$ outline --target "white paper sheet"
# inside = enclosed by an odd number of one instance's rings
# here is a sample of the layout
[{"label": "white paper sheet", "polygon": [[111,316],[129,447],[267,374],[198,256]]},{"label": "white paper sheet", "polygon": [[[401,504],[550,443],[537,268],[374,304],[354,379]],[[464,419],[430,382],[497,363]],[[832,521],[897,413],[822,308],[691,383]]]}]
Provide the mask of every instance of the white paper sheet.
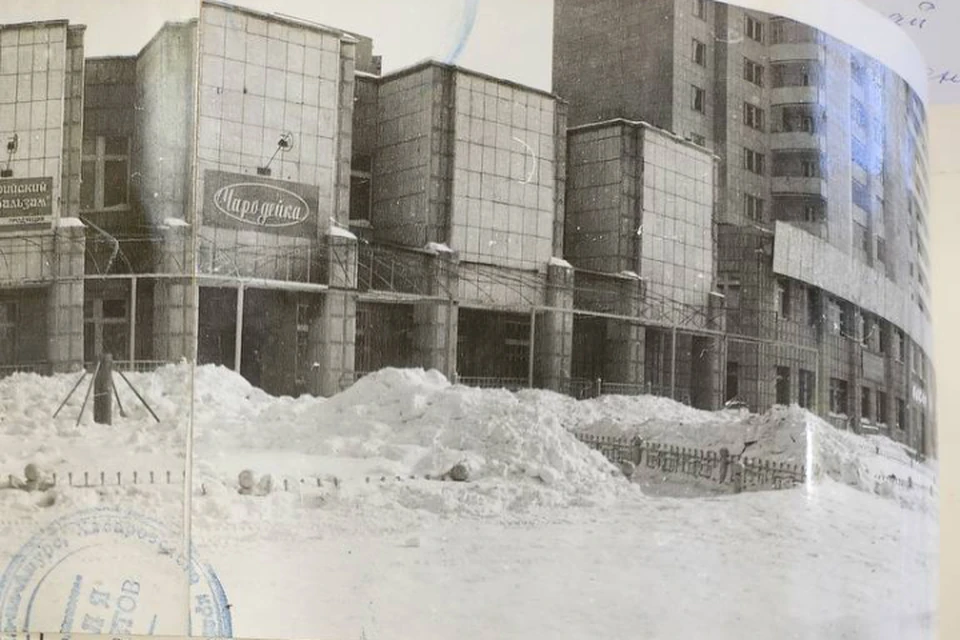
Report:
[{"label": "white paper sheet", "polygon": [[960,61],[954,29],[960,21],[960,3],[943,1],[889,0],[862,0],[865,4],[879,12],[901,27],[919,47],[926,62],[930,89],[930,101],[934,103],[960,103]]}]

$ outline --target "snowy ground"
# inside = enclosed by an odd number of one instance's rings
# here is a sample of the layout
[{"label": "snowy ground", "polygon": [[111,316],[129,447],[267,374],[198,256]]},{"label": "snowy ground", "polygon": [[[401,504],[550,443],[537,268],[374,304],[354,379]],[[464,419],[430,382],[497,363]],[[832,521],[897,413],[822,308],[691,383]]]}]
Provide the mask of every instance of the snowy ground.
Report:
[{"label": "snowy ground", "polygon": [[[198,555],[211,563],[226,593],[235,636],[247,637],[441,638],[622,637],[934,638],[938,534],[936,468],[914,462],[898,444],[839,432],[799,409],[778,408],[763,416],[695,411],[664,399],[613,397],[578,402],[549,392],[509,393],[452,386],[436,372],[388,370],[366,378],[334,399],[271,398],[224,369],[203,366],[196,371],[192,532]],[[0,475],[20,474],[29,461],[58,476],[58,487],[42,494],[0,489],[0,572],[41,527],[86,509],[116,505],[159,520],[177,537],[183,532],[183,486],[175,482],[185,467],[191,376],[188,368],[172,367],[130,378],[162,419],[159,426],[121,383],[121,399],[129,415],[109,427],[92,424],[89,414],[74,428],[82,393],[78,392],[56,421],[50,416],[77,378],[17,375],[0,381]],[[810,473],[805,488],[724,496],[659,497],[624,479],[606,460],[571,437],[569,429],[644,437],[661,443],[738,452],[751,441],[747,455],[806,465]],[[51,569],[29,628],[60,630],[74,576],[102,573],[112,550],[95,555],[97,567],[67,562]],[[243,468],[274,476],[274,492],[265,497],[237,495],[236,478]],[[156,632],[178,632],[184,601],[151,604],[164,615],[143,620]],[[430,480],[460,461],[472,471],[469,484]],[[153,558],[125,557],[124,574],[148,575]],[[85,471],[91,487],[65,487],[68,473],[80,485]],[[683,478],[666,478],[664,486],[682,486]],[[901,482],[877,482],[893,473]]]}]

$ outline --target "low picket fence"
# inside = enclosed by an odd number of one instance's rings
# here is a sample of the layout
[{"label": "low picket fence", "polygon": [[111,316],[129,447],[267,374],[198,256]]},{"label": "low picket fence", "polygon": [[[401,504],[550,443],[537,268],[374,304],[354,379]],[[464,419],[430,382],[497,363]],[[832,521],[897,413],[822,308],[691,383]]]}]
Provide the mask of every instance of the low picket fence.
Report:
[{"label": "low picket fence", "polygon": [[803,465],[785,463],[731,454],[725,449],[717,451],[669,445],[649,441],[639,438],[603,436],[579,432],[574,434],[581,442],[598,451],[615,464],[631,463],[637,468],[645,468],[668,474],[678,474],[726,486],[735,491],[788,489],[802,484],[805,479],[805,469]]}]

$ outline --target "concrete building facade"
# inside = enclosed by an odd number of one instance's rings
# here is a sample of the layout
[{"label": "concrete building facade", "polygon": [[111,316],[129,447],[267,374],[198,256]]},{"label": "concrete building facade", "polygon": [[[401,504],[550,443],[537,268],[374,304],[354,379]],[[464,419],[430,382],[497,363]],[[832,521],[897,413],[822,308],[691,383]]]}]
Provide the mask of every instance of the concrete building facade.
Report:
[{"label": "concrete building facade", "polygon": [[168,24],[135,56],[84,59],[82,27],[60,21],[0,27],[0,138],[8,147],[0,178],[0,370],[63,371],[89,365],[105,352],[131,368],[184,360],[228,366],[270,393],[331,395],[383,366],[420,366],[478,386],[543,387],[582,397],[599,393],[658,393],[710,410],[734,398],[757,410],[794,401],[850,428],[881,432],[933,453],[923,107],[903,81],[872,60],[804,25],[706,0],[647,0],[626,8],[609,0],[556,0],[555,94],[430,60],[384,75],[370,39],[332,27],[205,0],[196,20]]},{"label": "concrete building facade", "polygon": [[755,410],[795,401],[850,429],[881,432],[928,453],[934,451],[928,261],[925,113],[919,99],[906,83],[880,63],[822,32],[794,21],[709,0],[652,0],[627,6],[607,1],[559,0],[555,6],[554,90],[570,101],[569,121],[575,127],[618,117],[645,121],[712,150],[720,159],[715,216],[717,262],[715,288],[725,298],[724,399],[739,399]]}]

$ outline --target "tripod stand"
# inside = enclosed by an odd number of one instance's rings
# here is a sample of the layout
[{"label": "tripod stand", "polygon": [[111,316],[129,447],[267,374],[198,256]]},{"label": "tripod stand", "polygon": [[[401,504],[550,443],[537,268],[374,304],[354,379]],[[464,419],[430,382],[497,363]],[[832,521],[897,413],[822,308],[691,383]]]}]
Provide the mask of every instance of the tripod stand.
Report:
[{"label": "tripod stand", "polygon": [[[113,360],[111,354],[101,354],[98,360],[91,380],[86,392],[75,426],[79,426],[83,414],[92,392],[94,397],[94,421],[99,424],[112,424],[112,406],[115,397],[121,417],[126,417],[113,376]],[[147,402],[121,370],[116,371],[154,419],[159,423],[159,419]],[[79,387],[88,374],[85,369],[80,378],[54,413],[53,418],[57,416]]]}]

